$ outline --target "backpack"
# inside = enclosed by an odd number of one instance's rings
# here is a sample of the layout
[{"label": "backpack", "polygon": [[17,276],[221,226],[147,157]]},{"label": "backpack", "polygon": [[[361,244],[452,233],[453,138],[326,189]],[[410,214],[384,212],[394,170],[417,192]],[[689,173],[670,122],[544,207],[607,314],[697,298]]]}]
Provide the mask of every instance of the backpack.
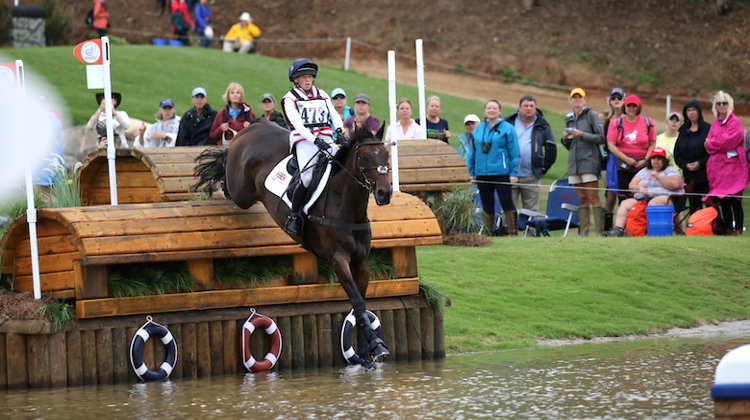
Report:
[{"label": "backpack", "polygon": [[630,234],[634,237],[638,237],[645,236],[647,232],[647,223],[646,208],[647,204],[646,201],[637,201],[629,211],[627,215],[625,230],[625,232]]},{"label": "backpack", "polygon": [[706,236],[719,235],[723,233],[723,225],[718,215],[718,210],[714,206],[710,206],[696,211],[691,215],[689,217],[686,232],[686,236]]},{"label": "backpack", "polygon": [[[624,136],[624,130],[622,125],[622,121],[623,117],[619,117],[617,120],[617,128],[620,138],[620,140],[622,140]],[[650,135],[651,128],[652,128],[654,124],[653,122],[649,117],[643,116],[644,119],[646,123],[647,129],[647,135]]]},{"label": "backpack", "polygon": [[181,13],[178,11],[173,14],[171,19],[176,33],[181,34],[187,33],[190,29],[189,25]]},{"label": "backpack", "polygon": [[94,11],[93,7],[87,14],[85,19],[85,23],[89,28],[93,28],[94,17],[93,15]]}]

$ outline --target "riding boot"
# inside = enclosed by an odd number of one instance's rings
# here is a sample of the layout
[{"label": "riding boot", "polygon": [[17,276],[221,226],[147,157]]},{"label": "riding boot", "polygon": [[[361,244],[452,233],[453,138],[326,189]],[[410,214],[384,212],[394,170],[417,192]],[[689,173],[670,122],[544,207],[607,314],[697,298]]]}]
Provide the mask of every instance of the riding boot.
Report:
[{"label": "riding boot", "polygon": [[595,227],[595,236],[602,236],[605,229],[605,215],[603,207],[594,207],[593,210],[593,215]]},{"label": "riding boot", "polygon": [[505,212],[505,217],[507,232],[507,236],[518,236],[518,214],[516,210],[512,210],[514,211],[509,211]]},{"label": "riding boot", "polygon": [[495,228],[494,223],[494,215],[489,214],[487,213],[483,213],[483,223],[482,234],[485,236],[493,236],[494,228]]},{"label": "riding boot", "polygon": [[291,235],[301,236],[303,229],[303,219],[300,213],[300,210],[304,202],[305,197],[307,193],[307,189],[300,181],[294,188],[290,198],[291,200],[291,207],[287,222],[286,223],[284,228],[285,232]]},{"label": "riding boot", "polygon": [[614,214],[610,212],[605,212],[604,215],[604,231],[608,231],[612,229],[614,225]]},{"label": "riding boot", "polygon": [[590,223],[590,207],[579,207],[577,212],[579,221],[579,236],[587,237],[589,233]]}]

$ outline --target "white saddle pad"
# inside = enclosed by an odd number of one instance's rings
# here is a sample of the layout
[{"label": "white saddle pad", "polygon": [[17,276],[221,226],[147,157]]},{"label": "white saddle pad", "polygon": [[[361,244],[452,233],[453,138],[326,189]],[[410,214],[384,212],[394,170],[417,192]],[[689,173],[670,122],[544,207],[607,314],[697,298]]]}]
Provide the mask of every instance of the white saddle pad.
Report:
[{"label": "white saddle pad", "polygon": [[[294,156],[290,155],[280,161],[269,174],[265,180],[265,186],[268,191],[280,198],[291,208],[291,202],[287,194],[285,193],[293,177],[287,170],[287,163]],[[330,178],[331,168],[330,160],[319,184],[318,184],[309,201],[303,207],[303,212],[307,213],[309,209],[316,201],[320,196]]]}]

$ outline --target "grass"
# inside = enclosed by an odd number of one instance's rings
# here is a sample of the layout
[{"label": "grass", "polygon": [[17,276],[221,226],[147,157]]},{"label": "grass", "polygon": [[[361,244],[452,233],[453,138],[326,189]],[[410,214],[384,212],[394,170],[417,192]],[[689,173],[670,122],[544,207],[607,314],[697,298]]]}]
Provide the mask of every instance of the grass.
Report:
[{"label": "grass", "polygon": [[449,352],[496,350],[531,346],[539,339],[578,338],[654,333],[675,326],[688,327],[707,322],[749,318],[750,314],[750,280],[746,274],[750,258],[745,251],[749,240],[745,237],[569,238],[494,238],[494,245],[482,248],[466,248],[439,246],[418,248],[421,280],[434,286],[451,299],[453,305],[446,309],[446,345]]}]

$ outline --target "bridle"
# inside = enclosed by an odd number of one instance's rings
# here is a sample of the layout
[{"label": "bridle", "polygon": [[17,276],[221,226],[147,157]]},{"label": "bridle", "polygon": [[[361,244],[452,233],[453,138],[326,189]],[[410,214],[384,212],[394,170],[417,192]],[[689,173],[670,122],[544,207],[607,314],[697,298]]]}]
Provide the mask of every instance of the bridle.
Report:
[{"label": "bridle", "polygon": [[[370,193],[374,193],[375,186],[379,176],[387,176],[390,170],[390,165],[385,166],[381,165],[372,167],[366,167],[361,164],[361,157],[359,154],[360,147],[365,146],[375,146],[386,145],[381,141],[371,141],[363,143],[357,145],[355,151],[355,158],[359,172],[363,177],[363,181],[357,180],[358,184],[364,188]],[[377,175],[373,181],[370,181],[366,176],[365,172],[371,170],[377,170]]]}]

